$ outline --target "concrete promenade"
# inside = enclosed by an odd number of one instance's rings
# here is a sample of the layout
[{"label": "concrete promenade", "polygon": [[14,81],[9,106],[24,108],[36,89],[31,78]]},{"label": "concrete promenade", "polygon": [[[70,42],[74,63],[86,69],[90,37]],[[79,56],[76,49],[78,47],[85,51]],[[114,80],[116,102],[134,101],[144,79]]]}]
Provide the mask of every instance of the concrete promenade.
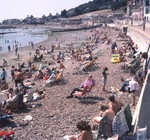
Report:
[{"label": "concrete promenade", "polygon": [[[135,112],[133,118],[133,125],[135,126],[134,128],[134,132],[136,132],[137,128],[142,128],[146,126],[147,126],[147,138],[150,138],[150,118],[149,120],[150,112],[150,108],[149,110],[150,102],[150,70],[149,68],[148,73],[143,85],[139,100],[137,104]],[[149,46],[150,42],[150,27],[146,27],[145,31],[144,32],[142,26],[129,26],[129,36],[130,34],[132,39],[133,38],[138,42],[137,46],[138,45],[142,52],[148,50],[145,50],[145,46],[147,48]],[[144,46],[139,46],[142,45]],[[149,55],[150,57],[150,52]]]},{"label": "concrete promenade", "polygon": [[[150,27],[146,27],[145,31],[143,31],[143,27],[141,26],[133,25],[135,26],[128,26],[128,33],[127,33],[138,46],[139,50],[139,51],[144,52],[146,52],[149,46],[150,42]],[[150,56],[150,53],[149,54]]]}]

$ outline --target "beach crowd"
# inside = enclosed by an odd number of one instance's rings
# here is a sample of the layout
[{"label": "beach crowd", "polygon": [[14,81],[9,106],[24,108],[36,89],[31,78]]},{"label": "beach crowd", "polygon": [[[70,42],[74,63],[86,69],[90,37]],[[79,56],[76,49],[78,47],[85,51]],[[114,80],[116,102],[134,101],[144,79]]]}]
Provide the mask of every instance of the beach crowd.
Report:
[{"label": "beach crowd", "polygon": [[[61,49],[61,42],[56,45],[52,44],[48,50],[45,46],[40,45],[36,45],[32,42],[29,44],[32,50],[29,55],[31,57],[17,65],[9,64],[9,60],[3,58],[3,62],[0,74],[0,92],[5,93],[5,99],[0,104],[0,122],[11,118],[11,120],[16,112],[26,110],[31,107],[33,107],[32,104],[41,100],[45,100],[47,92],[54,86],[61,86],[68,83],[67,76],[64,72],[67,71],[66,65],[68,59],[72,65],[78,64],[76,68],[72,68],[72,75],[87,75],[84,81],[78,81],[80,82],[78,87],[74,87],[66,96],[64,100],[72,100],[73,97],[82,100],[88,97],[96,86],[97,82],[101,83],[100,92],[104,94],[109,94],[107,104],[101,104],[99,112],[91,118],[90,122],[81,118],[76,125],[79,134],[77,135],[64,136],[64,139],[73,140],[93,140],[97,138],[110,138],[114,135],[121,138],[124,134],[128,134],[132,132],[131,119],[132,121],[132,114],[130,108],[131,107],[136,105],[141,90],[147,73],[148,56],[147,52],[139,52],[137,44],[127,35],[116,28],[108,29],[106,32],[95,29],[91,30],[91,36],[87,37],[85,42],[82,43],[83,46],[78,48],[74,47],[74,43],[71,42],[66,50]],[[107,86],[109,79],[110,67],[106,65],[100,69],[99,62],[99,58],[101,57],[102,53],[98,44],[103,44],[106,46],[110,46],[107,51],[107,59],[110,59],[110,63],[116,64],[120,63],[122,64],[121,71],[123,74],[127,73],[131,76],[126,79],[121,77],[120,87],[116,87],[113,84],[110,90]],[[132,104],[124,104],[115,98],[119,94],[127,94],[125,93],[131,94]],[[110,30],[118,30],[118,35],[114,41],[107,35]],[[99,81],[94,80],[93,71],[99,71],[100,75]],[[0,137],[4,138],[13,136],[9,132],[3,133],[0,132]],[[18,48],[14,51],[18,62],[21,58]],[[122,46],[118,43],[121,39],[123,41]],[[49,62],[49,57],[51,57],[53,63]],[[92,134],[97,131],[97,135]],[[40,89],[36,87],[40,85]],[[110,28],[109,26],[104,28]]]}]

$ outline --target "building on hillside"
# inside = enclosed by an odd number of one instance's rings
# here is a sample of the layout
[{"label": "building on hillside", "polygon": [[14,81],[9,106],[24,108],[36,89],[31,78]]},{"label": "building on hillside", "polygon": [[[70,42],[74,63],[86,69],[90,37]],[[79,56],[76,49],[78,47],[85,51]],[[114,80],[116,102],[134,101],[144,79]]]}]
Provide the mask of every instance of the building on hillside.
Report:
[{"label": "building on hillside", "polygon": [[132,14],[132,18],[135,20],[142,20],[144,17],[144,12],[143,8],[144,10],[143,5],[143,0],[135,0],[133,1]]},{"label": "building on hillside", "polygon": [[142,20],[144,16],[143,15],[143,7],[138,7],[140,8],[136,8],[132,9],[132,18],[135,20]]},{"label": "building on hillside", "polygon": [[143,7],[144,13],[144,17],[146,20],[150,20],[150,0],[143,0]]},{"label": "building on hillside", "polygon": [[61,24],[64,25],[75,25],[82,24],[82,19],[63,19],[62,17],[61,22]]},{"label": "building on hillside", "polygon": [[133,19],[137,20],[141,20],[145,18],[145,20],[149,20],[150,22],[150,0],[128,0],[128,4],[130,1],[130,5],[132,2],[132,9],[131,7],[132,13],[131,11],[132,15],[131,13]]}]

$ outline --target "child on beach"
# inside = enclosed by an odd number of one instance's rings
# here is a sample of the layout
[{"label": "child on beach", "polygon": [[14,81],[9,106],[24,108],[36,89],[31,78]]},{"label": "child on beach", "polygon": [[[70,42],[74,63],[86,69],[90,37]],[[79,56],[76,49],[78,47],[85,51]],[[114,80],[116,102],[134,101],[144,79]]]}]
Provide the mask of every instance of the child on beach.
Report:
[{"label": "child on beach", "polygon": [[108,67],[104,67],[102,73],[102,77],[103,75],[102,80],[102,91],[106,91],[105,86],[106,88],[107,77],[108,73],[105,73],[108,71]]}]

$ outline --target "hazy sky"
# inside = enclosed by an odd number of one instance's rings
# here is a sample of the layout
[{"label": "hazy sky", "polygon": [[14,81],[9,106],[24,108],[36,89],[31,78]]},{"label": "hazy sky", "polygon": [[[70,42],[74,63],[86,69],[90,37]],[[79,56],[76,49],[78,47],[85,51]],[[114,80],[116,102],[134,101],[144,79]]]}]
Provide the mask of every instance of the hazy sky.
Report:
[{"label": "hazy sky", "polygon": [[27,15],[33,15],[35,17],[41,17],[44,13],[46,16],[50,14],[48,13],[56,14],[57,12],[59,13],[64,9],[68,10],[69,9],[73,8],[81,4],[89,2],[91,0],[0,0],[0,22],[5,19],[16,18],[22,19],[26,18]]}]

